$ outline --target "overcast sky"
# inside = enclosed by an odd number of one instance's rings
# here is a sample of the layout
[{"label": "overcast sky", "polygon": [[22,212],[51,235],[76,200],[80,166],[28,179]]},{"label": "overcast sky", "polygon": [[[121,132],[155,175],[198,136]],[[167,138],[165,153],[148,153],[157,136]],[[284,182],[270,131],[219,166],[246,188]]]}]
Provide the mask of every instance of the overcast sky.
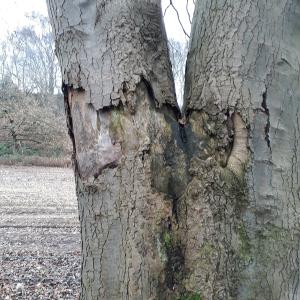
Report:
[{"label": "overcast sky", "polygon": [[27,20],[25,16],[33,12],[37,12],[47,16],[46,0],[1,0],[0,21],[0,37],[3,39],[7,33],[12,31],[19,27],[26,25]]},{"label": "overcast sky", "polygon": [[[37,12],[44,15],[48,15],[47,14],[46,0],[1,0],[0,21],[0,38],[3,39],[7,33],[25,25],[27,21],[26,19],[26,15],[29,15],[33,12]],[[169,7],[167,11],[166,10],[165,20],[168,36],[174,39],[179,40],[185,40],[185,35],[178,21],[176,13],[172,7]],[[188,19],[188,15],[186,12],[186,4],[188,2],[191,16],[192,16],[192,0],[172,0],[175,6],[180,14],[181,21],[184,26],[186,31],[189,33],[190,29],[190,25]],[[162,0],[162,6],[164,11],[170,1],[168,0]]]}]

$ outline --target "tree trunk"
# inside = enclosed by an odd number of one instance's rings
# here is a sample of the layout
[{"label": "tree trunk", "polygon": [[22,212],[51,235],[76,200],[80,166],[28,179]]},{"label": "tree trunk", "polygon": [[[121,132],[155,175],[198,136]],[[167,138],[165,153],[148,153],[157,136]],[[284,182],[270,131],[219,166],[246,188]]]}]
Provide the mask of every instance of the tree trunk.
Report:
[{"label": "tree trunk", "polygon": [[300,30],[299,16],[300,2],[295,0],[275,1],[240,1],[202,0],[197,2],[193,25],[189,56],[188,56],[185,93],[186,99],[185,108],[191,124],[202,127],[210,139],[204,151],[211,152],[209,161],[195,162],[192,195],[185,198],[187,208],[186,260],[185,266],[188,271],[186,287],[200,290],[206,299],[300,299],[299,280],[299,223],[300,219],[299,184],[299,142],[300,135],[299,118],[300,90],[299,86]]},{"label": "tree trunk", "polygon": [[56,50],[62,71],[63,85],[69,130],[74,149],[74,160],[82,239],[82,270],[81,299],[200,299],[200,295],[205,299],[299,299],[299,200],[298,160],[300,127],[298,123],[300,89],[299,85],[300,27],[299,20],[300,4],[297,0],[271,1],[200,0],[196,2],[187,67],[184,112],[185,116],[181,118],[175,98],[174,87],[159,0],[117,0],[95,1],[47,0],[56,39]]},{"label": "tree trunk", "polygon": [[49,1],[48,6],[56,38],[56,50],[62,71],[64,95],[69,128],[74,148],[74,158],[82,240],[82,268],[81,299],[155,299],[164,298],[166,281],[171,279],[165,277],[167,251],[164,239],[168,240],[168,232],[173,225],[172,200],[180,189],[180,183],[173,188],[176,174],[172,175],[174,166],[181,170],[182,166],[173,160],[171,150],[180,152],[179,145],[182,144],[177,119],[180,113],[175,98],[174,86],[168,52],[166,36],[162,20],[160,0],[142,1],[131,0],[123,1],[80,1],[78,5],[70,1]]}]

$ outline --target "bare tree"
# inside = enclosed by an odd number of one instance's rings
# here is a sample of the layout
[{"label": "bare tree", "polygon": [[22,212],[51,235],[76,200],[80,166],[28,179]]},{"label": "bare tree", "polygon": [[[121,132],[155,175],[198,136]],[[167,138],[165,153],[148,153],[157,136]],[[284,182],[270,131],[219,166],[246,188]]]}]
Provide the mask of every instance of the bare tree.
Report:
[{"label": "bare tree", "polygon": [[73,141],[75,170],[82,238],[82,268],[81,299],[202,299],[295,299],[300,299],[299,280],[299,189],[299,112],[300,106],[299,69],[300,51],[298,17],[300,2],[295,0],[275,1],[235,1],[207,0],[197,1],[192,27],[185,84],[184,115],[181,116],[176,102],[171,67],[159,0],[93,1],[48,0],[48,7],[54,30],[58,57],[62,71],[63,87],[70,135]]},{"label": "bare tree", "polygon": [[7,41],[2,43],[2,56],[6,55],[5,64],[5,70],[17,85],[19,89],[28,94],[33,93],[38,93],[42,95],[53,95],[57,86],[57,82],[60,76],[57,61],[55,57],[52,34],[51,28],[47,18],[39,15],[32,15],[30,18],[32,25],[28,25],[15,31],[9,35]]},{"label": "bare tree", "polygon": [[29,17],[30,24],[11,33],[6,41],[1,41],[0,56],[0,134],[1,146],[8,150],[3,153],[34,154],[46,156],[55,156],[58,152],[65,153],[68,149],[68,139],[66,139],[65,121],[63,119],[63,115],[60,102],[63,103],[63,99],[62,95],[54,95],[57,90],[57,82],[60,77],[58,63],[55,57],[52,33],[48,18],[38,15],[33,15]]},{"label": "bare tree", "polygon": [[5,85],[5,93],[0,92],[0,140],[2,145],[6,145],[6,149],[11,149],[9,153],[26,155],[31,154],[50,156],[59,154],[59,152],[64,153],[68,152],[68,139],[66,135],[64,116],[56,113],[55,102],[48,101],[47,107],[41,106],[37,95],[26,95],[15,89],[13,85]]},{"label": "bare tree", "polygon": [[170,58],[172,66],[172,70],[176,89],[176,94],[178,103],[180,107],[181,107],[183,103],[183,99],[185,74],[185,68],[188,49],[188,43],[189,42],[185,41],[180,42],[173,39],[169,39],[168,44],[169,46]]}]

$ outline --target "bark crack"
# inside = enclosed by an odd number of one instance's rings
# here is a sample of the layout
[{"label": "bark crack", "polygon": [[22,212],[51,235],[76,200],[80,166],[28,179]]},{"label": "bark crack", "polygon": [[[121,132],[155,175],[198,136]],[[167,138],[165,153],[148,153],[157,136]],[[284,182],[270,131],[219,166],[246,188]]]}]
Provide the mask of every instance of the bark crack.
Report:
[{"label": "bark crack", "polygon": [[64,102],[66,117],[67,125],[68,129],[68,133],[71,140],[73,150],[72,155],[72,161],[74,166],[75,172],[76,173],[78,174],[78,167],[76,157],[76,146],[74,133],[73,126],[73,121],[71,112],[70,101],[70,97],[71,87],[63,83],[62,86],[62,90],[64,97]]},{"label": "bark crack", "polygon": [[265,139],[267,143],[268,147],[270,150],[271,152],[271,146],[269,133],[270,131],[270,113],[267,104],[267,88],[266,88],[262,95],[262,101],[261,106],[263,110],[267,117],[267,121],[265,127]]}]

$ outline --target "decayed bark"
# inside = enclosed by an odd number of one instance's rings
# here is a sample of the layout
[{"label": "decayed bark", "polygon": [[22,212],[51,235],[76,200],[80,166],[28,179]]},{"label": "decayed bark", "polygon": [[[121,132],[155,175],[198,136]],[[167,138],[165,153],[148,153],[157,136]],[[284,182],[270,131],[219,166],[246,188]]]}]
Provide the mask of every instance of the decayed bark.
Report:
[{"label": "decayed bark", "polygon": [[[185,258],[186,278],[184,284],[188,289],[200,291],[206,299],[300,299],[299,278],[299,199],[299,128],[300,90],[299,86],[300,36],[299,18],[300,4],[297,0],[274,1],[237,1],[206,0],[197,2],[193,25],[191,42],[187,65],[185,110],[190,117],[191,124],[205,130],[202,139],[205,152],[211,153],[207,157],[191,159],[193,178],[182,201],[187,210],[186,220]],[[205,146],[205,138],[210,140]],[[205,121],[199,125],[201,118]]]}]

